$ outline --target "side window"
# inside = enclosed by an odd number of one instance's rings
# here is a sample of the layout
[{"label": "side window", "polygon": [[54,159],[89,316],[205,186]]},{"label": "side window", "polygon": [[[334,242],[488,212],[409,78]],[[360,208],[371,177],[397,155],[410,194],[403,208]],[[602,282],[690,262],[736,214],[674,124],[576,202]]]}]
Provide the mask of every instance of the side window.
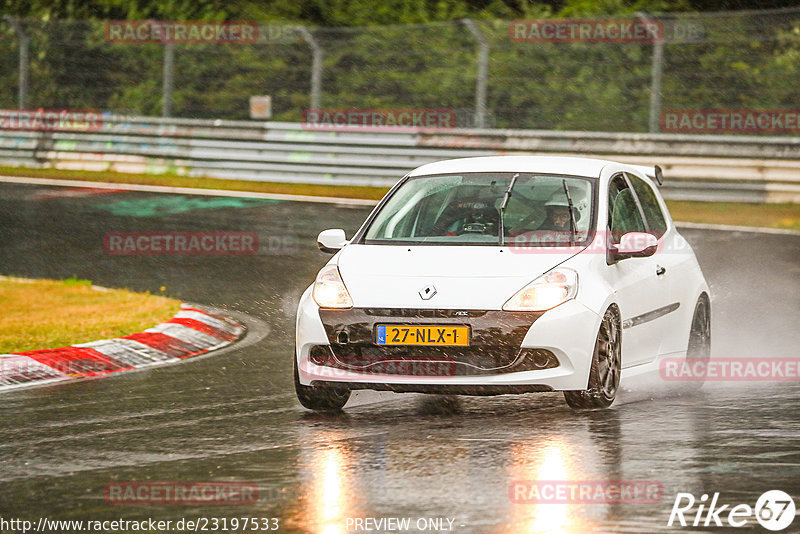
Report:
[{"label": "side window", "polygon": [[614,243],[619,243],[621,236],[626,233],[631,232],[645,232],[645,226],[632,191],[622,176],[620,175],[613,177],[609,186],[609,229]]},{"label": "side window", "polygon": [[653,234],[660,239],[666,231],[667,225],[665,218],[658,203],[655,193],[649,185],[638,177],[628,174],[629,179],[637,196],[646,220],[648,227],[648,231]]}]

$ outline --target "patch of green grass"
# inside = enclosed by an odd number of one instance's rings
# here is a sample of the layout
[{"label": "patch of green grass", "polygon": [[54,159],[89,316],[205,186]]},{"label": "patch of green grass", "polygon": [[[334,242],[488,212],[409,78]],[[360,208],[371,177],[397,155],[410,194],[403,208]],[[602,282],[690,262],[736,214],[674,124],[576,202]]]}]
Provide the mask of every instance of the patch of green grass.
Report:
[{"label": "patch of green grass", "polygon": [[62,281],[65,286],[92,286],[91,281],[87,280],[80,279],[74,276],[69,278]]},{"label": "patch of green grass", "polygon": [[74,277],[60,281],[0,277],[0,308],[4,309],[0,317],[0,354],[61,347],[103,339],[118,337],[140,332],[172,317],[179,310],[180,301],[166,297],[115,289],[92,287],[91,282]]}]

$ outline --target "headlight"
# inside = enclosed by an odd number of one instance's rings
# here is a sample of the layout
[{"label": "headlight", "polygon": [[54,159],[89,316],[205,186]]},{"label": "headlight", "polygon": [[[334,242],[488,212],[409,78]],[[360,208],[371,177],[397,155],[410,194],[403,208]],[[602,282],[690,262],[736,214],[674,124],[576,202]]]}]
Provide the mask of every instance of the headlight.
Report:
[{"label": "headlight", "polygon": [[315,282],[312,295],[317,304],[321,307],[326,308],[351,308],[353,304],[351,297],[344,284],[336,265],[330,265],[323,268],[319,273]]},{"label": "headlight", "polygon": [[575,297],[578,287],[578,275],[574,270],[566,268],[559,268],[541,276],[521,289],[504,304],[503,310],[510,311],[545,311]]}]

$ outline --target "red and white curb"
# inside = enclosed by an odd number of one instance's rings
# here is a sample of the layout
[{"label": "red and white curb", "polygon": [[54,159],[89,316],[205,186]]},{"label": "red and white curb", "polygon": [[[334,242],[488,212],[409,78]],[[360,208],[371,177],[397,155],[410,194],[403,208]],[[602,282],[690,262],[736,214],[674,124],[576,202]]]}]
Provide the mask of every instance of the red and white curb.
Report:
[{"label": "red and white curb", "polygon": [[142,332],[118,338],[97,341],[54,349],[47,349],[0,355],[0,391],[82,378],[98,376],[167,364],[210,352],[228,346],[242,337],[246,330],[244,326],[225,316],[213,314],[184,303],[179,311],[172,319]]}]

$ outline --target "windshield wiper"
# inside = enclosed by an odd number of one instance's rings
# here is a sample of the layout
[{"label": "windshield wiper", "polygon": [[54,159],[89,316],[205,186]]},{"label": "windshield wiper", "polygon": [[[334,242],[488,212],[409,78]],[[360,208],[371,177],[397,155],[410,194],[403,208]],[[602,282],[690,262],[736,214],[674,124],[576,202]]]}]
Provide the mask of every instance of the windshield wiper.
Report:
[{"label": "windshield wiper", "polygon": [[516,173],[512,178],[510,182],[509,186],[505,192],[501,205],[499,209],[500,213],[499,230],[499,245],[502,247],[504,244],[504,211],[509,200],[512,194],[512,190],[515,184],[517,178],[519,177],[520,173]]},{"label": "windshield wiper", "polygon": [[567,199],[569,211],[571,233],[570,238],[570,246],[574,246],[575,238],[577,234],[577,225],[575,219],[573,208],[573,202],[571,198],[567,184],[565,178],[562,182],[565,194]]}]

